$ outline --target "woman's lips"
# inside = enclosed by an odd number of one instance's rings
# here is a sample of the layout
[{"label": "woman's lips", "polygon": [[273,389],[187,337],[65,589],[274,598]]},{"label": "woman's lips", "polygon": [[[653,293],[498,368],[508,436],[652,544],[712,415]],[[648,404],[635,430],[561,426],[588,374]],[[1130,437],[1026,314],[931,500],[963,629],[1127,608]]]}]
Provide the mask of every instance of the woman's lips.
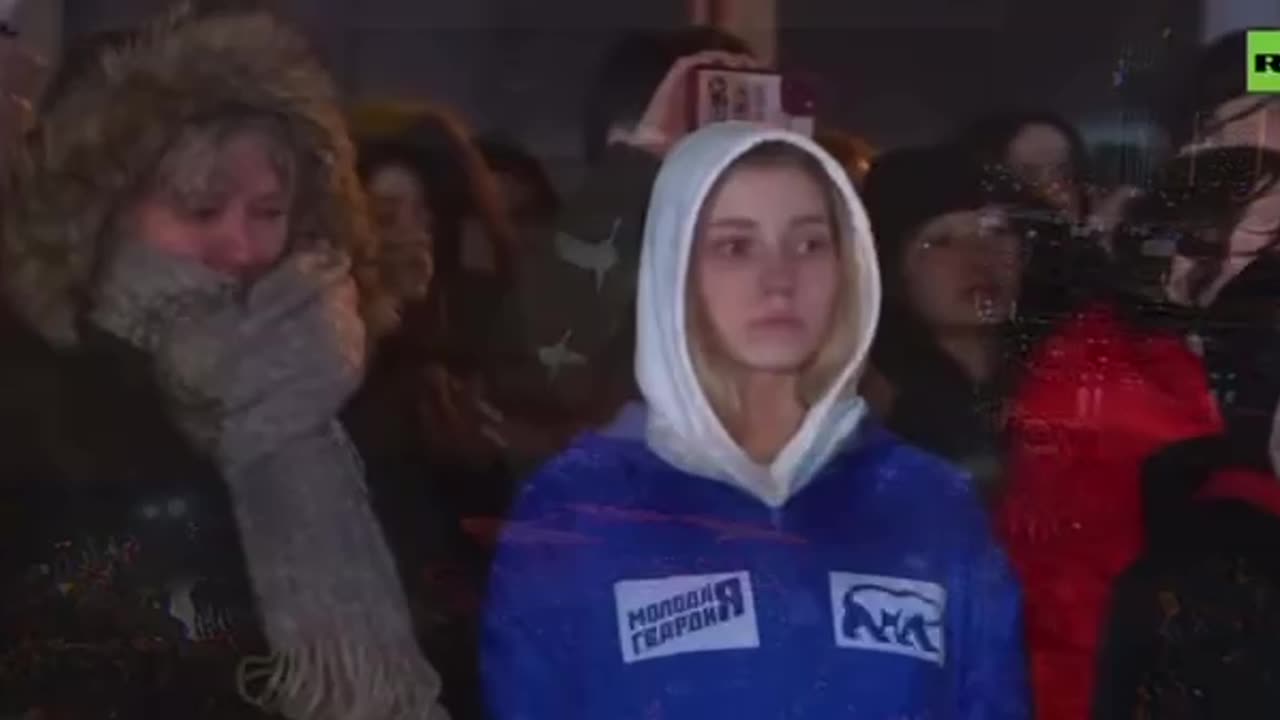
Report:
[{"label": "woman's lips", "polygon": [[788,315],[762,317],[751,322],[751,327],[755,329],[766,330],[792,330],[799,329],[802,325],[801,321],[797,317]]}]

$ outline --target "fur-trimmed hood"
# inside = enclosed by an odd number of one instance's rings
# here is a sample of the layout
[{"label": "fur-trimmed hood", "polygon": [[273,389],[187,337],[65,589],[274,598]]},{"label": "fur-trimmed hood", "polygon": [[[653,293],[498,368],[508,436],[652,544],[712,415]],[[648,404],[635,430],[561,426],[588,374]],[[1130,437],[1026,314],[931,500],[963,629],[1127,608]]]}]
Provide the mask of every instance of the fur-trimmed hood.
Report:
[{"label": "fur-trimmed hood", "polygon": [[282,118],[300,155],[297,196],[291,223],[295,244],[329,244],[349,252],[361,290],[362,312],[372,334],[378,334],[394,321],[393,305],[378,283],[375,236],[368,222],[365,199],[354,169],[354,149],[347,133],[335,87],[301,36],[268,13],[252,13],[196,18],[186,4],[119,49],[108,51],[67,87],[40,119],[12,170],[12,194],[4,213],[0,278],[17,313],[56,347],[73,347],[79,343],[79,319],[112,222],[122,203],[144,183],[184,126],[237,107]]}]

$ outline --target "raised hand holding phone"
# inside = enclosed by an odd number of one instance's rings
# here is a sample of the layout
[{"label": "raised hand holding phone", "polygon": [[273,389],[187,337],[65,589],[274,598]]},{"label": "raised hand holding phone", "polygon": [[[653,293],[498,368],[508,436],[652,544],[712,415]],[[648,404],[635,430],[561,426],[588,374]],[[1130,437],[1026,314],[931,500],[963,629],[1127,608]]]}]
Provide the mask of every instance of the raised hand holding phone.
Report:
[{"label": "raised hand holding phone", "polygon": [[690,121],[688,109],[689,84],[694,70],[699,67],[712,66],[736,69],[762,69],[764,65],[750,56],[720,51],[708,51],[685,57],[675,62],[656,90],[640,121],[625,142],[662,157],[681,139],[695,129]]}]

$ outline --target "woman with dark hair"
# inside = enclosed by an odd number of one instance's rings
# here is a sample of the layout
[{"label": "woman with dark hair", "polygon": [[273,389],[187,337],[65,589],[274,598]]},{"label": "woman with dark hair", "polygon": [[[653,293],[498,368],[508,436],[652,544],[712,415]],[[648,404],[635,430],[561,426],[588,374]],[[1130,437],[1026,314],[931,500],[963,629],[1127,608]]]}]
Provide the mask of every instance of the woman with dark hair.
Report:
[{"label": "woman with dark hair", "polygon": [[983,493],[991,495],[998,485],[1003,407],[1015,358],[1012,330],[1016,316],[1027,244],[1016,213],[1034,202],[1016,179],[980,168],[955,148],[922,148],[893,152],[876,161],[867,178],[865,193],[885,279],[884,317],[871,353],[874,371],[867,379],[868,392],[889,427],[909,441],[961,464],[973,474]]},{"label": "woman with dark hair", "polygon": [[1019,111],[998,112],[981,118],[956,135],[956,143],[984,166],[1001,167],[1028,185],[1041,204],[1031,218],[1041,229],[1030,244],[1021,302],[1028,341],[1051,333],[1061,322],[1099,293],[1098,285],[1114,255],[1112,233],[1138,192],[1130,187],[1116,188],[1104,196],[1097,196],[1091,182],[1090,161],[1085,143],[1074,126],[1058,115],[1045,111]]},{"label": "woman with dark hair", "polygon": [[487,391],[499,369],[486,345],[491,314],[506,291],[514,264],[509,221],[502,210],[496,181],[462,124],[445,110],[415,107],[408,122],[383,122],[382,132],[368,133],[357,167],[369,196],[374,224],[383,241],[383,280],[399,300],[401,322],[396,331],[379,339],[365,382],[343,415],[368,468],[370,491],[408,587],[418,635],[449,684],[447,705],[459,717],[481,717],[475,653],[478,604],[488,566],[487,538],[469,532],[485,518],[504,514],[513,478],[503,444],[485,431],[498,422]]},{"label": "woman with dark hair", "polygon": [[1088,194],[1089,162],[1086,146],[1076,128],[1063,118],[1050,112],[1032,111],[1008,111],[989,115],[979,119],[958,135],[958,143],[972,152],[980,162],[1004,166],[1030,185],[1048,203],[1075,223],[1083,223],[1090,210],[1090,199]]},{"label": "woman with dark hair", "polygon": [[429,213],[429,225],[433,238],[437,280],[445,280],[463,273],[508,283],[514,272],[515,256],[513,230],[504,213],[500,187],[484,156],[459,118],[445,108],[427,107],[417,111],[411,125],[392,133],[361,137],[360,175],[378,202],[380,177],[385,171],[408,173],[418,183]]},{"label": "woman with dark hair", "polygon": [[400,295],[402,323],[399,331],[381,342],[376,366],[387,371],[399,364],[420,383],[426,378],[427,389],[415,395],[429,407],[431,433],[419,435],[419,440],[466,464],[484,466],[494,462],[500,448],[479,433],[484,419],[477,415],[481,388],[494,368],[488,346],[493,317],[510,286],[516,262],[511,224],[503,211],[497,182],[460,120],[442,108],[418,108],[413,119],[392,134],[375,134],[362,144],[359,171],[370,196],[374,220],[388,250],[383,270],[387,283]]}]

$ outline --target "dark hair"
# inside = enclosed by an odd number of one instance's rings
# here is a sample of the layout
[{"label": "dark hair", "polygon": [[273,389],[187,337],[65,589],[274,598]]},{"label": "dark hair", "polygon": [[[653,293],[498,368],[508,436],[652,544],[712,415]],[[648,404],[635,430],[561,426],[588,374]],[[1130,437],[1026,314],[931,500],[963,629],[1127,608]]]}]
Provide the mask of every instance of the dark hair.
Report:
[{"label": "dark hair", "polygon": [[1039,125],[1051,127],[1064,136],[1068,144],[1074,178],[1079,194],[1077,198],[1081,208],[1087,212],[1088,207],[1086,187],[1091,175],[1090,161],[1086,145],[1078,130],[1066,119],[1052,112],[1036,110],[1006,110],[985,115],[972,122],[957,133],[953,141],[957,146],[971,153],[981,164],[1006,165],[1009,147],[1016,137],[1029,126]]},{"label": "dark hair", "polygon": [[476,144],[491,170],[496,173],[514,176],[532,190],[538,213],[551,219],[559,213],[561,204],[560,197],[543,164],[532,154],[513,141],[492,137],[477,139]]},{"label": "dark hair", "polygon": [[[895,387],[925,382],[944,391],[972,384],[967,375],[939,346],[925,322],[906,295],[903,258],[908,241],[927,222],[949,212],[978,209],[990,205],[1002,205],[1021,210],[1033,211],[1046,209],[1017,178],[997,167],[983,167],[966,150],[950,145],[895,150],[878,157],[868,173],[862,195],[876,241],[884,292],[882,317],[872,349],[872,362]],[[1021,230],[1021,224],[1015,217],[1014,225]]]},{"label": "dark hair", "polygon": [[609,130],[618,124],[633,125],[639,121],[653,94],[673,65],[682,58],[706,51],[724,51],[749,55],[750,49],[743,40],[716,28],[700,26],[666,31],[642,30],[628,33],[607,53],[587,94],[584,118],[584,151],[589,163],[598,160],[606,147]]},{"label": "dark hair", "polygon": [[357,170],[366,184],[377,171],[389,166],[403,167],[413,173],[422,185],[434,220],[436,273],[441,277],[455,275],[461,268],[462,235],[465,221],[475,217],[483,224],[491,244],[500,277],[508,279],[514,274],[514,239],[508,223],[502,213],[495,180],[480,153],[459,121],[443,111],[434,111],[426,114],[406,131],[393,137],[367,140],[361,144]]}]

